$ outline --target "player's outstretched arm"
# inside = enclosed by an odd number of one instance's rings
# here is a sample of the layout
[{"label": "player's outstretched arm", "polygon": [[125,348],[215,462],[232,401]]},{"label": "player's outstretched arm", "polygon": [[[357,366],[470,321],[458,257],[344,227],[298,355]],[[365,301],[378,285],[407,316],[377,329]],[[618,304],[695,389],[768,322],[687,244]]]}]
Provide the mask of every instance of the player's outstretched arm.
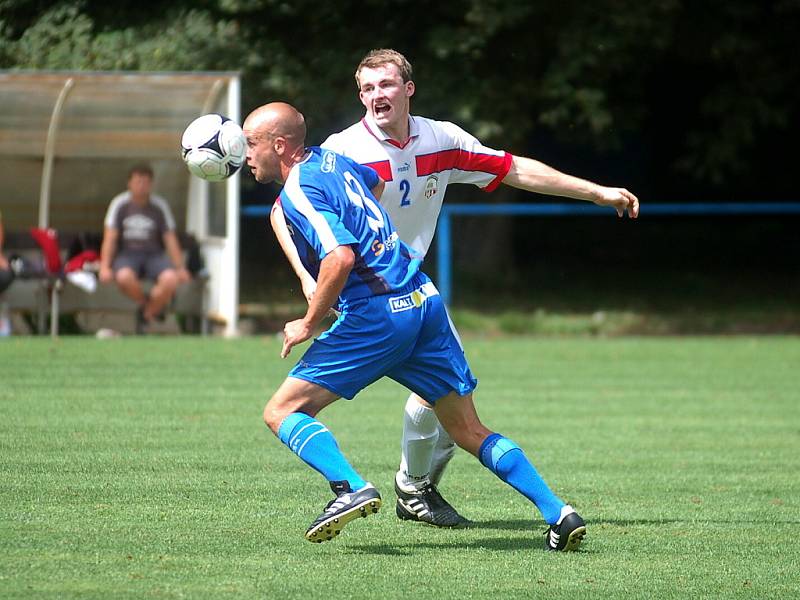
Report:
[{"label": "player's outstretched arm", "polygon": [[296,248],[291,238],[291,234],[286,223],[281,204],[277,202],[273,205],[270,215],[270,222],[280,246],[301,283],[302,290],[306,300],[310,303],[315,291],[317,284],[313,277],[307,272],[302,263]]},{"label": "player's outstretched arm", "polygon": [[627,211],[629,218],[637,218],[639,211],[639,202],[637,197],[626,189],[601,186],[592,182],[563,173],[539,161],[525,157],[513,156],[511,168],[502,182],[516,188],[543,194],[568,197],[592,202],[601,206],[609,206],[614,208],[620,217]]},{"label": "player's outstretched arm", "polygon": [[337,246],[321,260],[316,292],[310,302],[306,314],[303,318],[287,323],[284,328],[284,342],[280,357],[285,358],[289,353],[292,347],[310,338],[313,334],[315,328],[328,313],[336,301],[344,286],[355,262],[355,254],[350,246]]}]

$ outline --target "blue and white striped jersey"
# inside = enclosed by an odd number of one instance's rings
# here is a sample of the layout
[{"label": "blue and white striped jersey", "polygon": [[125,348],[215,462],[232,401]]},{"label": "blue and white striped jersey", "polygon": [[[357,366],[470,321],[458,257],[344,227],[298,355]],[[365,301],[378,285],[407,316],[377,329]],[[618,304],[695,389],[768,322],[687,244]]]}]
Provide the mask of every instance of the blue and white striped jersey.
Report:
[{"label": "blue and white striped jersey", "polygon": [[374,170],[336,153],[316,147],[310,147],[304,160],[293,167],[289,174],[279,197],[294,242],[305,268],[316,278],[321,260],[338,245],[350,245],[355,253],[356,261],[340,295],[340,304],[344,308],[348,301],[387,293],[403,289],[419,271],[421,260],[400,239],[388,216],[370,191],[378,182],[378,175]]}]

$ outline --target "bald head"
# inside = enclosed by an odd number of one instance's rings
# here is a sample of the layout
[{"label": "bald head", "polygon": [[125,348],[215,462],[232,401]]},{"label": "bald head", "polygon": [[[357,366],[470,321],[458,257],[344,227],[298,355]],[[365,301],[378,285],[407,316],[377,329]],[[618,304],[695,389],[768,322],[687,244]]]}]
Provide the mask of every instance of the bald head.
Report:
[{"label": "bald head", "polygon": [[247,163],[255,177],[261,183],[272,181],[284,182],[293,165],[302,160],[305,150],[306,125],[303,115],[289,104],[282,102],[273,102],[259,107],[250,113],[244,122],[243,129],[248,142]]},{"label": "bald head", "polygon": [[286,138],[288,147],[295,148],[305,143],[306,127],[303,115],[290,104],[282,102],[273,102],[261,106],[252,111],[245,120],[243,127],[247,135],[264,136],[273,139],[280,137]]}]

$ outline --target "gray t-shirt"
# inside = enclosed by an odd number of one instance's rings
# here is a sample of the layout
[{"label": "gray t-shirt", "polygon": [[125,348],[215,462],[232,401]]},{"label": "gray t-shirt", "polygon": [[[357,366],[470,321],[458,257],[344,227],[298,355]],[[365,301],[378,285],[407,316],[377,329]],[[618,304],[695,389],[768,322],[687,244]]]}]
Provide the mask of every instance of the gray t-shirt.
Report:
[{"label": "gray t-shirt", "polygon": [[175,222],[168,204],[164,199],[159,196],[151,194],[150,201],[143,206],[132,201],[130,191],[125,191],[112,199],[106,215],[104,225],[119,230],[119,246],[118,251],[159,252],[164,251],[163,236],[164,232],[175,230]]}]

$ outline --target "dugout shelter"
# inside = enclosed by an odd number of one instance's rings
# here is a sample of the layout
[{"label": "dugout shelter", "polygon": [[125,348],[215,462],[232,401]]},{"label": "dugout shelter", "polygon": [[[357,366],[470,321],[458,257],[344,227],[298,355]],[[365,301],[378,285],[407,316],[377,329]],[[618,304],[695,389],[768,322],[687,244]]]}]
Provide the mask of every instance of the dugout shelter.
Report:
[{"label": "dugout shelter", "polygon": [[180,140],[183,130],[196,116],[216,111],[240,123],[240,76],[235,72],[160,73],[132,72],[0,71],[0,179],[5,183],[0,205],[6,230],[28,231],[31,227],[50,227],[60,232],[102,232],[105,213],[111,198],[125,189],[129,168],[136,163],[148,162],[155,172],[154,191],[170,203],[179,231],[192,234],[198,242],[209,277],[204,302],[209,319],[223,325],[225,335],[234,335],[238,328],[239,250],[239,174],[221,183],[208,183],[190,175],[180,157]]}]

